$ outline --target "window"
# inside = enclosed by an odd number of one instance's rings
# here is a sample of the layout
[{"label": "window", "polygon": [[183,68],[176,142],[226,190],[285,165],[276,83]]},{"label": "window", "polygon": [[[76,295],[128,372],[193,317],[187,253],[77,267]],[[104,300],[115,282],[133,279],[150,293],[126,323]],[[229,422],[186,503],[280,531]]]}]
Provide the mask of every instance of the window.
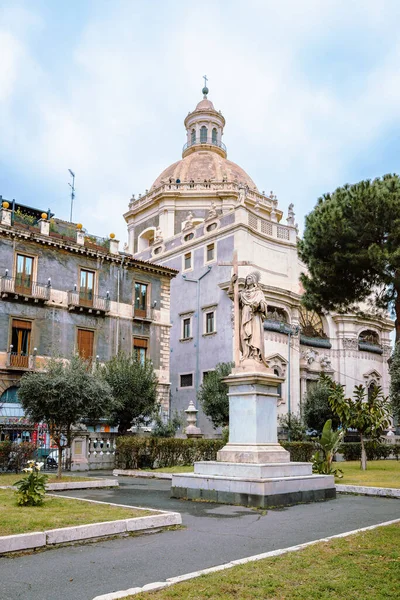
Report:
[{"label": "window", "polygon": [[134,354],[138,361],[140,361],[143,365],[147,357],[148,340],[147,339],[137,338],[133,338],[133,348]]},{"label": "window", "polygon": [[191,144],[194,144],[196,141],[196,133],[195,129],[192,129],[191,134]]},{"label": "window", "polygon": [[[281,397],[282,399],[282,383],[279,383],[277,387],[277,393],[280,399]],[[278,369],[274,369],[274,374],[279,377],[281,376],[279,371]]]},{"label": "window", "polygon": [[80,278],[79,301],[80,305],[87,306],[93,306],[94,292],[94,283],[95,273],[81,268],[80,274]]},{"label": "window", "polygon": [[184,318],[182,322],[182,338],[185,339],[191,338],[191,318],[189,317],[185,318]]},{"label": "window", "polygon": [[206,126],[202,126],[200,130],[200,143],[206,143],[207,141],[207,128]]},{"label": "window", "polygon": [[10,351],[10,365],[15,367],[28,368],[29,364],[29,359],[31,336],[32,322],[14,319],[13,318],[12,324],[11,346]]},{"label": "window", "polygon": [[214,333],[215,331],[215,312],[213,311],[209,311],[211,312],[206,312],[205,317],[205,333],[207,334]]},{"label": "window", "polygon": [[147,314],[148,287],[148,285],[146,284],[136,282],[134,288],[134,316],[137,317],[145,318]]},{"label": "window", "polygon": [[16,269],[15,292],[20,293],[31,294],[32,287],[33,265],[34,258],[20,254],[17,254]]},{"label": "window", "polygon": [[206,229],[208,233],[209,232],[210,232],[216,229],[217,227],[217,223],[213,223],[209,225],[208,225]]},{"label": "window", "polygon": [[206,245],[206,262],[210,262],[214,260],[215,258],[215,244],[213,243]]},{"label": "window", "polygon": [[180,375],[180,386],[181,388],[188,387],[193,387],[193,375],[191,372],[190,374],[186,374]]},{"label": "window", "polygon": [[77,341],[78,353],[81,358],[85,360],[90,360],[93,358],[94,350],[94,330],[78,329],[77,332]]},{"label": "window", "polygon": [[184,240],[185,242],[189,241],[194,238],[194,233],[192,232],[190,233],[185,236],[184,235]]},{"label": "window", "polygon": [[192,265],[192,256],[191,252],[189,252],[184,255],[184,270],[188,270],[191,269]]},{"label": "window", "polygon": [[212,143],[215,144],[217,143],[217,130],[218,129],[214,128],[212,130]]}]

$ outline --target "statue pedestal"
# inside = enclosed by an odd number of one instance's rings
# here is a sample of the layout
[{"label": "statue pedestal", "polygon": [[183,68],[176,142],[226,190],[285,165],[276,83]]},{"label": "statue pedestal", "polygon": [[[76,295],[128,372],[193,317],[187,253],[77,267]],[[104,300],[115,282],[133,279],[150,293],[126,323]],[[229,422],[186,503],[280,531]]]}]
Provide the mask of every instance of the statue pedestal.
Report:
[{"label": "statue pedestal", "polygon": [[261,365],[250,373],[245,369],[238,369],[225,380],[229,386],[230,418],[229,441],[218,453],[216,461],[194,463],[194,474],[174,474],[172,478],[172,497],[193,499],[202,499],[223,503],[261,507],[282,506],[334,498],[336,494],[333,476],[313,475],[311,463],[302,463],[290,462],[290,454],[277,442],[277,387],[281,380]]}]

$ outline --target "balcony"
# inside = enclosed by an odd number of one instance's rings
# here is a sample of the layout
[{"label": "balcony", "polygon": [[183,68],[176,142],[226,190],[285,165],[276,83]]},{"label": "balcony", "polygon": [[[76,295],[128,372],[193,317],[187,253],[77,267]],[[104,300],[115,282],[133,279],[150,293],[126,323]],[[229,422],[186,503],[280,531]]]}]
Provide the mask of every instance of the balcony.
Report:
[{"label": "balcony", "polygon": [[135,320],[147,321],[149,322],[154,320],[154,312],[153,308],[147,307],[146,309],[142,309],[136,308],[133,304],[132,309],[132,315]]},{"label": "balcony", "polygon": [[10,350],[7,354],[6,364],[6,368],[16,370],[35,370],[36,364],[36,354],[29,354],[14,352],[12,350],[12,346],[10,346]]},{"label": "balcony", "polygon": [[91,314],[104,315],[110,311],[110,299],[108,294],[104,297],[98,296],[88,293],[84,293],[77,290],[68,291],[68,308],[70,311],[78,309],[81,312],[86,312]]},{"label": "balcony", "polygon": [[30,281],[30,279],[25,277],[12,278],[7,276],[0,278],[0,298],[8,300],[19,300],[23,299],[25,301],[33,300],[35,302],[45,302],[49,300],[51,287],[50,281],[46,284]]},{"label": "balcony", "polygon": [[182,153],[184,157],[192,147],[199,146],[204,146],[204,149],[216,148],[221,150],[226,157],[227,150],[226,145],[221,141],[213,139],[210,137],[205,138],[200,137],[196,137],[195,139],[185,143],[183,147]]}]

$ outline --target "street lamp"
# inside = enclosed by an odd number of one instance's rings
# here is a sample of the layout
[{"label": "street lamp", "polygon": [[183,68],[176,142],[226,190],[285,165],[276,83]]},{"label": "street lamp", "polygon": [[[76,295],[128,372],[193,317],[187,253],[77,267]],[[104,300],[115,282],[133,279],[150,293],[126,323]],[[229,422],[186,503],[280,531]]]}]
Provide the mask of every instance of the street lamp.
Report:
[{"label": "street lamp", "polygon": [[182,278],[186,281],[196,283],[197,287],[197,316],[196,339],[196,360],[195,383],[195,390],[196,394],[195,401],[195,405],[197,408],[197,394],[199,386],[199,352],[200,330],[200,283],[203,278],[211,271],[212,267],[209,265],[204,273],[197,279],[188,278],[186,275],[182,275]]},{"label": "street lamp", "polygon": [[288,362],[287,379],[288,401],[287,405],[288,407],[288,441],[291,442],[291,380],[291,337],[295,337],[299,334],[300,328],[298,325],[292,325],[282,322],[281,321],[280,326],[281,332],[288,335]]}]

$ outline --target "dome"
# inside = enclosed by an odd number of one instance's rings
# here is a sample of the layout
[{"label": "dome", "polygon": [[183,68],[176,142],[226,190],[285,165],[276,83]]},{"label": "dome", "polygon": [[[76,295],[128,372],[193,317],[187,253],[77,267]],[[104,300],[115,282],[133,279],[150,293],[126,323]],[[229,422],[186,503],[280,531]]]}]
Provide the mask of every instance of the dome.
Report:
[{"label": "dome", "polygon": [[215,109],[213,104],[209,99],[205,97],[198,103],[194,112],[199,111],[215,111]]},{"label": "dome", "polygon": [[225,179],[229,182],[236,182],[240,184],[246,185],[251,189],[258,191],[256,185],[247,173],[239,166],[233,162],[228,160],[215,152],[206,150],[199,150],[189,155],[166,168],[155,181],[152,188],[160,186],[162,182],[167,183],[171,177],[174,182],[178,179],[183,183],[192,180],[196,182],[202,182],[205,180],[215,182],[221,182]]}]

